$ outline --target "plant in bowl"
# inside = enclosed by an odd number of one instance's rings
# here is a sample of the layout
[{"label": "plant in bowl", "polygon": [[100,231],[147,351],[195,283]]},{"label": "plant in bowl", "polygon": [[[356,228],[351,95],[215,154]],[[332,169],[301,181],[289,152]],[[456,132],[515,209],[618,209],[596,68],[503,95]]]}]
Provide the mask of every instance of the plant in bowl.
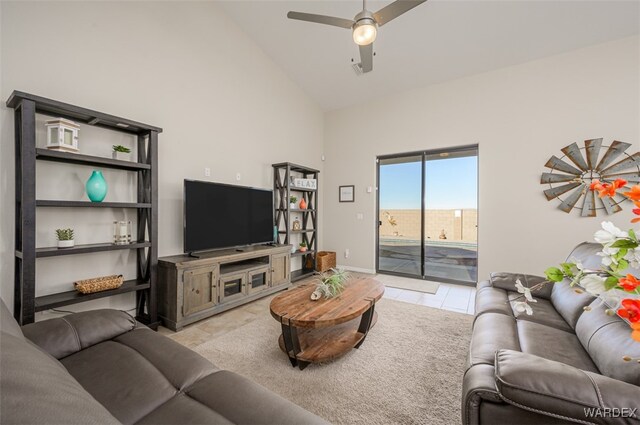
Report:
[{"label": "plant in bowl", "polygon": [[74,246],[74,230],[70,228],[65,229],[56,229],[55,231],[58,243],[58,248],[68,248]]},{"label": "plant in bowl", "polygon": [[306,252],[308,248],[306,242],[305,243],[304,241],[299,244],[299,248],[300,252]]},{"label": "plant in bowl", "polygon": [[311,300],[317,300],[322,297],[327,298],[332,298],[339,295],[342,291],[344,289],[345,283],[349,278],[349,274],[343,269],[332,268],[328,271],[321,274],[319,278],[320,281],[311,296]]},{"label": "plant in bowl", "polygon": [[290,200],[289,198],[290,204],[290,209],[296,209],[297,196],[290,196]]},{"label": "plant in bowl", "polygon": [[129,154],[131,151],[131,149],[121,145],[113,145],[112,148],[113,150],[112,155],[113,159],[118,159],[118,155],[121,154]]}]

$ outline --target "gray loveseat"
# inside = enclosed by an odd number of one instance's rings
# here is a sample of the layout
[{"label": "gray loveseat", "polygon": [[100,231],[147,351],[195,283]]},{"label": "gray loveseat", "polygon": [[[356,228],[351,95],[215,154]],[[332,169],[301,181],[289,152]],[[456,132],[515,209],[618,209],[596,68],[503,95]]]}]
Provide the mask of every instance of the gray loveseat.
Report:
[{"label": "gray loveseat", "polygon": [[0,423],[7,424],[294,424],[326,424],[323,420],[266,389],[237,374],[219,369],[198,354],[139,324],[128,314],[115,310],[95,310],[40,322],[20,328],[4,304],[0,301]]},{"label": "gray loveseat", "polygon": [[[564,424],[568,423],[599,424],[640,424],[640,364],[636,361],[623,361],[624,356],[640,359],[640,344],[630,339],[630,327],[617,316],[609,316],[598,300],[586,293],[578,294],[565,282],[546,286],[543,290],[534,295],[538,301],[533,306],[534,314],[530,316],[513,310],[512,301],[519,295],[513,286],[518,278],[528,288],[542,281],[542,277],[509,273],[492,273],[490,280],[478,283],[476,297],[476,313],[470,347],[469,362],[463,381],[462,414],[463,424]],[[601,260],[596,254],[602,247],[597,244],[585,243],[576,247],[568,258],[580,259],[586,268],[598,268]]]}]

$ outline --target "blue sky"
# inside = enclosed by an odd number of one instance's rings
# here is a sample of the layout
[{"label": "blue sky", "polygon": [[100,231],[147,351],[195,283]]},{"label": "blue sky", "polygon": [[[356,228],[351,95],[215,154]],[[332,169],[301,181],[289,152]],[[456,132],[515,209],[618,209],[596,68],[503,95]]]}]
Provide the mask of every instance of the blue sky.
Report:
[{"label": "blue sky", "polygon": [[[477,208],[477,156],[459,158],[431,160],[426,161],[426,209],[454,209]],[[401,164],[380,165],[380,209],[421,209],[421,161]]]}]

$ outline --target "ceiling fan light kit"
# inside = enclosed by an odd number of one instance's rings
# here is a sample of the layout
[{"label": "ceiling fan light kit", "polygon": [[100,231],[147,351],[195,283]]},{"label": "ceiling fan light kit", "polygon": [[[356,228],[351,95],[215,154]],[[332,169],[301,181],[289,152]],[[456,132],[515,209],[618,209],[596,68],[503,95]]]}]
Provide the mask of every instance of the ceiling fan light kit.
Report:
[{"label": "ceiling fan light kit", "polygon": [[300,20],[334,26],[352,30],[353,41],[359,46],[361,63],[353,65],[354,69],[358,68],[361,72],[356,71],[359,75],[373,70],[373,42],[376,40],[378,28],[417,6],[425,2],[427,0],[397,0],[374,13],[372,13],[366,9],[366,0],[363,0],[363,10],[355,16],[352,20],[328,16],[296,12],[290,11],[286,16],[290,19]]}]

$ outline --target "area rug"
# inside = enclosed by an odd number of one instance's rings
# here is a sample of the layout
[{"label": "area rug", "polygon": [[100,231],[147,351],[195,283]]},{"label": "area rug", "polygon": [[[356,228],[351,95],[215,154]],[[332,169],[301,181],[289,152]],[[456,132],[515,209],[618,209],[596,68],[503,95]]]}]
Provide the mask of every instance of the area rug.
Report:
[{"label": "area rug", "polygon": [[471,333],[472,316],[382,298],[376,306],[379,316],[378,321],[361,347],[352,351],[336,361],[319,365],[312,364],[302,371],[292,367],[287,357],[278,347],[279,325],[265,310],[261,318],[196,347],[195,350],[221,368],[237,372],[266,387],[334,424],[460,424],[461,387]]},{"label": "area rug", "polygon": [[415,279],[396,279],[380,279],[378,275],[376,279],[380,280],[386,287],[390,287],[420,292],[431,294],[436,294],[439,287],[439,284],[435,282]]}]

